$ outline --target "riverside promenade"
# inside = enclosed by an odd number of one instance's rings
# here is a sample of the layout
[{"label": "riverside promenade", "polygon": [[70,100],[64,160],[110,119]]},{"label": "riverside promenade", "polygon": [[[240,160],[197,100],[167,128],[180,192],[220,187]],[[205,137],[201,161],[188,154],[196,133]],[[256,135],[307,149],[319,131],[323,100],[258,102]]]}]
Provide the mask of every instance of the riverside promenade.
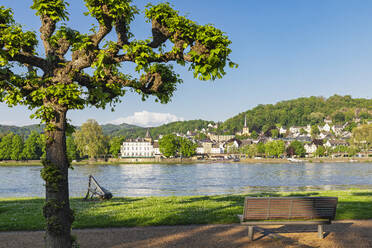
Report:
[{"label": "riverside promenade", "polygon": [[[249,242],[247,235],[247,228],[238,224],[222,225],[191,225],[121,228],[88,229],[80,230],[73,230],[73,234],[76,235],[81,248],[130,248],[134,247],[139,248],[153,247],[162,248],[210,248],[249,248],[292,248],[296,247],[305,248],[311,248],[315,247],[326,248],[372,248],[372,220],[343,220],[341,221],[335,221],[334,224],[325,226],[326,235],[323,240],[318,239],[316,226],[301,225],[279,226],[270,226],[258,227],[254,237],[255,241]],[[37,248],[43,246],[43,240],[44,232],[40,231],[33,232],[0,232],[0,248]]]}]

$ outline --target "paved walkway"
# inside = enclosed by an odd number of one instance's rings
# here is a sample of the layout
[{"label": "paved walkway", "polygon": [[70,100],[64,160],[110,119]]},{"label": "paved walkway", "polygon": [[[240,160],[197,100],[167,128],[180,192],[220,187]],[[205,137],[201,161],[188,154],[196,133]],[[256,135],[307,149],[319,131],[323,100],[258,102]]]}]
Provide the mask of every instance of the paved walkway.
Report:
[{"label": "paved walkway", "polygon": [[[174,247],[197,248],[217,247],[220,248],[241,248],[245,247],[254,248],[279,248],[284,247],[288,248],[299,247],[303,248],[318,247],[351,248],[372,248],[372,220],[350,220],[348,221],[338,221],[329,226],[325,226],[326,236],[323,240],[317,239],[317,230],[316,226],[299,225],[281,226],[265,226],[256,228],[255,241],[250,242],[247,237],[247,228],[238,224],[226,225],[197,225],[123,228],[94,229],[74,230],[73,232],[77,237],[81,248],[134,248],[156,247],[163,248]],[[43,231],[35,232],[0,232],[0,248],[35,248],[43,247]]]}]

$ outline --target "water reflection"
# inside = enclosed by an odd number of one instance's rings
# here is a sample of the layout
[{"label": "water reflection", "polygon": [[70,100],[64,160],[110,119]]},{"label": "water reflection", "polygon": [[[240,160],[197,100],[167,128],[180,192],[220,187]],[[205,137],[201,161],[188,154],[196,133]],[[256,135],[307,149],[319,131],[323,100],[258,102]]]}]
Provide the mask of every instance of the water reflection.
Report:
[{"label": "water reflection", "polygon": [[[323,163],[317,164],[313,163],[303,164],[264,164],[219,163],[213,164],[169,165],[150,164],[142,165],[95,165],[75,166],[75,169],[70,171],[70,196],[84,196],[87,189],[88,178],[90,174],[94,175],[101,184],[116,196],[154,196],[177,195],[203,195],[249,193],[280,191],[346,189],[351,187],[366,188],[372,189],[372,163]],[[39,175],[41,167],[0,167],[0,197],[44,196],[43,183]]]}]

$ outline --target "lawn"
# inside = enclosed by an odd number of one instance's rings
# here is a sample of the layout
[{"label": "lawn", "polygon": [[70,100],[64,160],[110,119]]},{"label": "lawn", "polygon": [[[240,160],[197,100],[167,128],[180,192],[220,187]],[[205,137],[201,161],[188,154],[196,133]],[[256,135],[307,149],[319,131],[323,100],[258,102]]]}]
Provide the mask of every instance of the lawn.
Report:
[{"label": "lawn", "polygon": [[[83,228],[126,227],[160,225],[203,224],[215,224],[238,223],[236,215],[242,213],[244,196],[337,196],[339,200],[336,219],[372,219],[372,190],[364,190],[352,189],[354,190],[336,191],[323,191],[311,192],[277,193],[239,195],[199,196],[144,197],[128,197],[114,198],[109,201],[83,201],[82,198],[71,198],[71,206],[75,211],[76,220],[73,224],[73,228]],[[29,230],[39,230],[44,229],[44,220],[42,214],[42,207],[45,201],[40,198],[4,198],[0,200],[0,231]]]}]

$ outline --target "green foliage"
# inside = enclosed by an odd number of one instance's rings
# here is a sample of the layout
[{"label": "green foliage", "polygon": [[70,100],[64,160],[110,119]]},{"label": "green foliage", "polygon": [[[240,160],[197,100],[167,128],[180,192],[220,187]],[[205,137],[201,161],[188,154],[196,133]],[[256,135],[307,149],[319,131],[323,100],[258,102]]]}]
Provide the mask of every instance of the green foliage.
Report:
[{"label": "green foliage", "polygon": [[351,118],[350,114],[352,113],[355,118],[355,110],[364,110],[361,112],[366,112],[371,113],[372,109],[372,99],[352,98],[349,96],[344,96],[334,95],[327,99],[322,97],[315,97],[301,98],[279,102],[273,105],[272,104],[260,105],[250,110],[241,113],[225,121],[220,127],[229,131],[229,133],[235,133],[243,128],[245,115],[247,118],[247,125],[251,130],[262,131],[264,126],[270,127],[279,124],[284,127],[297,126],[315,125],[323,123],[324,118],[333,116],[338,112],[344,113],[345,121],[349,120]]},{"label": "green foliage", "polygon": [[[5,48],[5,51],[0,49],[0,69],[4,66],[8,65],[8,61],[9,57],[13,57],[18,54],[22,51],[30,53],[35,53],[35,46],[37,45],[37,41],[35,33],[29,31],[25,32],[21,29],[23,28],[19,25],[15,24],[13,17],[13,13],[11,9],[7,9],[3,6],[0,6],[0,48]],[[1,94],[1,87],[0,92]]]},{"label": "green foliage", "polygon": [[277,157],[282,156],[285,150],[285,145],[284,141],[280,140],[274,140],[276,141],[271,141],[266,143],[265,146],[265,154],[268,156],[272,156]]},{"label": "green foliage", "polygon": [[271,134],[271,137],[274,138],[278,138],[279,136],[279,130],[277,129],[272,129],[270,130]]},{"label": "green foliage", "polygon": [[320,135],[320,131],[317,125],[312,125],[311,128],[311,136],[314,137],[316,137],[319,133]]},{"label": "green foliage", "polygon": [[166,157],[175,157],[177,154],[179,147],[177,136],[176,136],[172,134],[166,134],[168,135],[164,135],[159,141],[159,149],[162,154]]},{"label": "green foliage", "polygon": [[79,159],[79,153],[77,149],[77,147],[74,140],[73,136],[67,136],[66,139],[66,150],[67,156],[70,162],[71,161]]},{"label": "green foliage", "polygon": [[259,154],[257,145],[255,144],[250,144],[252,145],[247,145],[240,148],[240,152],[246,155],[251,158],[257,156]]},{"label": "green foliage", "polygon": [[96,121],[92,119],[90,119],[82,125],[80,130],[77,131],[73,134],[75,143],[79,151],[81,156],[85,156],[86,154],[89,158],[93,159],[94,158],[98,158],[99,156],[107,154],[108,143],[107,138],[103,134],[102,129]]},{"label": "green foliage", "polygon": [[251,138],[254,139],[258,138],[258,134],[254,129],[251,133]]},{"label": "green foliage", "polygon": [[128,25],[134,18],[134,14],[138,14],[138,10],[135,6],[131,6],[131,0],[84,0],[88,9],[88,12],[84,14],[88,15],[88,14],[95,18],[101,23],[104,24],[106,16],[111,18],[111,23],[118,19],[124,18],[125,22]]},{"label": "green foliage", "polygon": [[295,155],[297,155],[299,157],[304,157],[306,154],[306,150],[304,148],[304,144],[302,142],[295,140],[290,143],[289,147],[293,148],[294,154]]},{"label": "green foliage", "polygon": [[11,133],[9,133],[1,139],[0,146],[0,160],[9,160],[11,159],[12,151],[12,144],[13,136],[15,136]]},{"label": "green foliage", "polygon": [[18,135],[14,135],[12,139],[11,157],[12,160],[21,160],[23,159],[22,155],[24,143],[23,145],[23,139]]},{"label": "green foliage", "polygon": [[89,35],[83,34],[64,25],[63,25],[59,27],[59,28],[55,33],[54,35],[49,38],[49,41],[53,47],[57,47],[61,44],[58,43],[63,39],[66,40],[70,42],[72,48],[71,51],[83,50],[88,48],[93,44]]},{"label": "green foliage", "polygon": [[33,131],[27,139],[25,140],[24,147],[22,154],[23,158],[27,160],[35,160],[40,159],[43,153],[43,146],[45,146],[45,144],[43,144],[40,136],[37,132]]},{"label": "green foliage", "polygon": [[372,124],[366,125],[368,124],[365,124],[353,129],[352,136],[352,142],[358,147],[363,150],[367,152],[371,147],[372,149]]},{"label": "green foliage", "polygon": [[46,183],[46,186],[50,188],[49,189],[55,191],[53,192],[57,192],[62,180],[64,180],[64,178],[60,169],[55,165],[49,161],[44,159],[42,161],[43,167],[40,174],[42,178]]},{"label": "green foliage", "polygon": [[345,121],[345,114],[342,112],[336,112],[332,117],[333,122],[336,123],[341,124],[339,123],[344,123]]},{"label": "green foliage", "polygon": [[257,144],[257,150],[260,155],[264,155],[265,153],[265,144],[260,142],[260,143]]},{"label": "green foliage", "polygon": [[[175,44],[181,42],[182,46],[174,46],[172,52],[176,54],[182,53],[188,46],[191,46],[191,50],[188,54],[191,58],[190,70],[194,70],[194,77],[203,80],[214,80],[225,75],[224,68],[227,60],[230,67],[238,67],[235,63],[231,62],[228,57],[232,50],[227,47],[232,43],[227,36],[220,30],[210,25],[201,26],[183,16],[179,15],[179,12],[173,9],[169,3],[161,3],[157,5],[148,4],[146,7],[145,14],[149,22],[154,21],[166,27],[170,35],[170,41]],[[176,62],[184,66],[184,61],[180,59]]]},{"label": "green foliage", "polygon": [[119,157],[120,155],[120,149],[122,144],[125,139],[123,136],[115,136],[110,138],[109,143],[110,148],[109,150],[110,154],[114,157]]},{"label": "green foliage", "polygon": [[69,4],[63,0],[33,0],[33,5],[30,7],[35,10],[36,10],[36,15],[41,16],[47,16],[53,20],[53,21],[68,20],[68,14],[69,14],[66,10],[67,6],[69,6]]},{"label": "green foliage", "polygon": [[181,157],[191,157],[196,154],[196,150],[197,144],[193,143],[193,142],[186,138],[180,137],[178,137],[179,147],[179,153]]},{"label": "green foliage", "polygon": [[326,150],[324,146],[323,145],[319,145],[317,148],[316,153],[315,151],[315,156],[320,157],[324,157],[326,154]]}]

